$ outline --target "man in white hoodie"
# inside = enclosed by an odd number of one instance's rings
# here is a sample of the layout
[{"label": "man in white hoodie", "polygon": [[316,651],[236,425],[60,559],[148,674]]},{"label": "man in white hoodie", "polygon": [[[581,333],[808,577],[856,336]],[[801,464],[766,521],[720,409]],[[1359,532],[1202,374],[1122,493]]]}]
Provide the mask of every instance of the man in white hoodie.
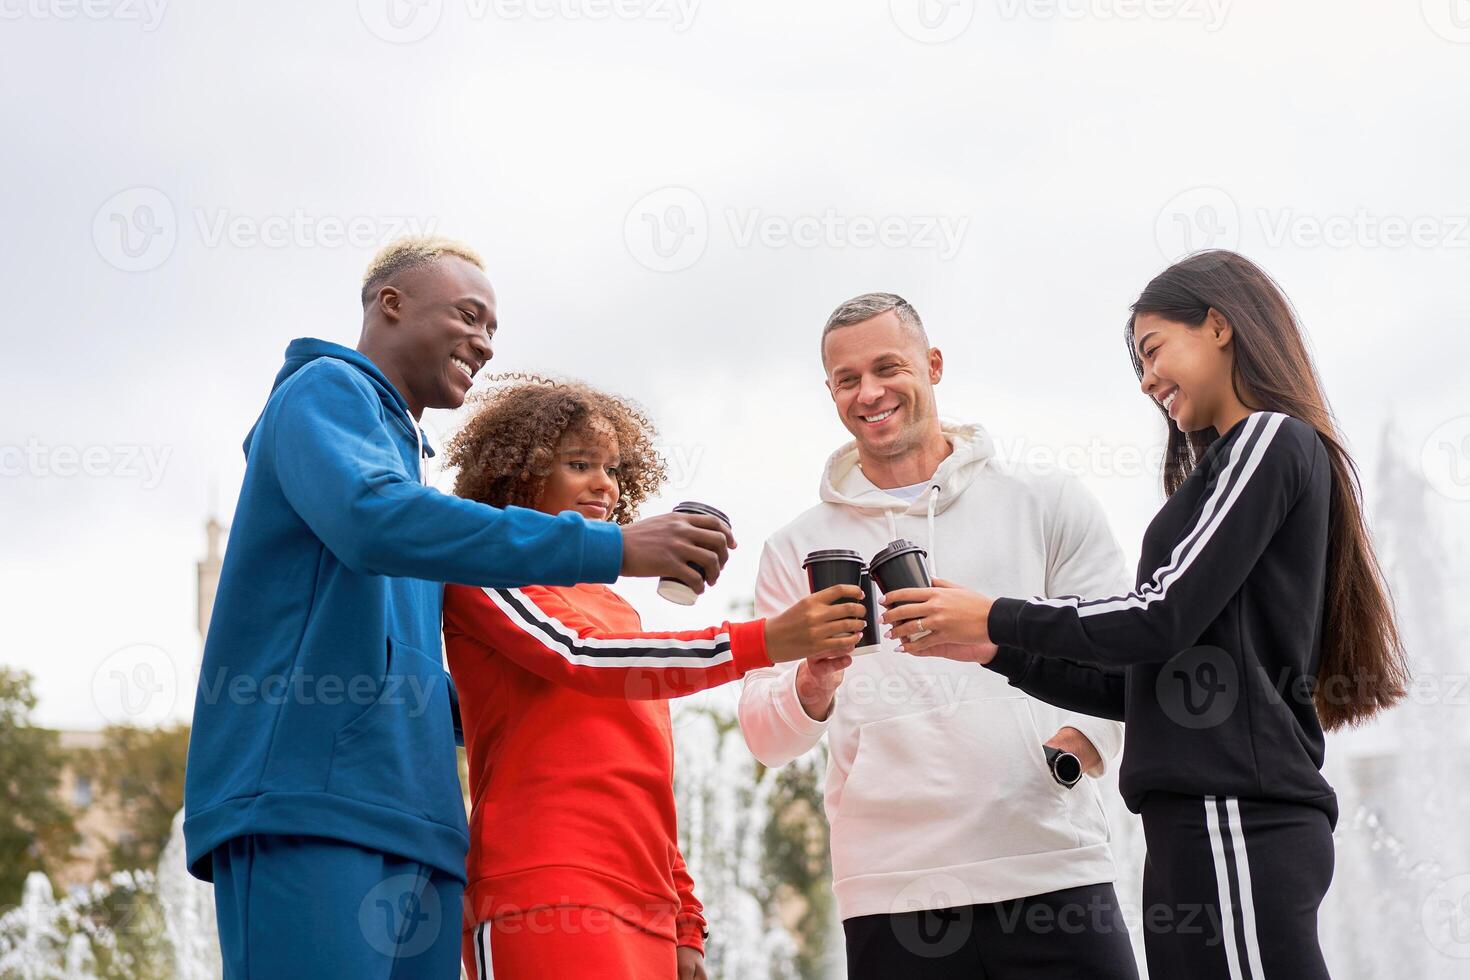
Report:
[{"label": "man in white hoodie", "polygon": [[[1092,778],[1063,787],[1049,770],[1044,744],[1074,753],[1091,776],[1100,775],[1122,746],[1121,724],[1050,707],[1009,686],[1004,678],[973,664],[904,655],[885,637],[878,653],[762,668],[746,675],[739,708],[740,727],[753,754],[766,766],[781,767],[828,737],[829,759],[825,791],[836,901],[846,935],[849,978],[1137,978],[1136,967],[1115,891],[1107,822]],[[1129,583],[1120,552],[1095,498],[1068,475],[1010,471],[996,459],[990,438],[980,426],[940,423],[933,390],[943,374],[943,354],[930,346],[917,312],[895,294],[871,293],[844,302],[827,321],[821,341],[826,383],[843,424],[855,437],[827,460],[820,502],[774,534],[765,544],[756,586],[756,614],[771,616],[808,593],[802,558],[817,549],[848,548],[868,558],[897,537],[912,539],[927,551],[930,575],[991,595],[1105,595],[1126,591]]]}]

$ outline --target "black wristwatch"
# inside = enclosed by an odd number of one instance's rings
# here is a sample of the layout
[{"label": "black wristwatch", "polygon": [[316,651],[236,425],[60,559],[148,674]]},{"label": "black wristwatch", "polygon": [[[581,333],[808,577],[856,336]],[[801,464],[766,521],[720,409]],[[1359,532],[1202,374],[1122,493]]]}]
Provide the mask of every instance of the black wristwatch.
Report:
[{"label": "black wristwatch", "polygon": [[1064,787],[1071,788],[1079,782],[1083,774],[1080,760],[1075,754],[1050,746],[1044,746],[1048,767],[1055,781]]}]

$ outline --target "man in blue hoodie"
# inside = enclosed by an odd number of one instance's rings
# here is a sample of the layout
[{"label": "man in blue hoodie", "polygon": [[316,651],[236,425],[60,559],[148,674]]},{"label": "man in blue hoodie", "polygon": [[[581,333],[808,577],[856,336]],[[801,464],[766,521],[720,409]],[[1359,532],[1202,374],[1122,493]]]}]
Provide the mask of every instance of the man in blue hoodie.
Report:
[{"label": "man in blue hoodie", "polygon": [[185,791],[187,859],[192,874],[214,883],[225,978],[457,978],[467,829],[457,769],[454,692],[440,658],[442,582],[493,587],[613,582],[621,575],[675,577],[698,592],[715,581],[735,541],[712,517],[671,514],[624,526],[512,507],[499,510],[426,487],[423,457],[433,454],[416,422],[425,408],[457,408],[492,352],[497,302],[478,257],[463,245],[434,237],[395,242],[378,254],[364,277],[364,327],[356,350],[314,339],[293,340],[264,409],[245,441],[247,465],[206,643],[196,701]]}]

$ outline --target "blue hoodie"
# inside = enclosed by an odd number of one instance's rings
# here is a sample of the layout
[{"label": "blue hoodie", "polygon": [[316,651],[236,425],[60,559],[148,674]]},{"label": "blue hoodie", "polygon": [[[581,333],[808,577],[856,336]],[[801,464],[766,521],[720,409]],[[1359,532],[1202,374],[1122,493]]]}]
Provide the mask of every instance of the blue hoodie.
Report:
[{"label": "blue hoodie", "polygon": [[457,766],[451,685],[441,662],[442,582],[491,587],[616,581],[623,555],[620,529],[570,512],[554,517],[520,507],[498,509],[436,491],[422,484],[424,441],[404,399],[369,359],[353,350],[317,339],[292,341],[270,397],[244,444],[247,464],[206,641],[194,713],[185,789],[187,859],[192,874],[211,881],[213,849],[242,834],[307,834],[337,839],[421,862],[463,880],[468,837]]}]

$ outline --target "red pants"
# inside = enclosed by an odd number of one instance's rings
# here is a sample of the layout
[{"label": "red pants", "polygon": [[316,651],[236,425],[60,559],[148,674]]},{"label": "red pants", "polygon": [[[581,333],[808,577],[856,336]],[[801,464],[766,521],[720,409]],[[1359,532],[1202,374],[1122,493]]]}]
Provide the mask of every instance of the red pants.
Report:
[{"label": "red pants", "polygon": [[469,980],[541,980],[571,978],[578,980],[677,980],[677,947],[675,941],[647,932],[601,908],[580,906],[550,906],[504,916],[479,924],[463,933],[462,954]]}]

